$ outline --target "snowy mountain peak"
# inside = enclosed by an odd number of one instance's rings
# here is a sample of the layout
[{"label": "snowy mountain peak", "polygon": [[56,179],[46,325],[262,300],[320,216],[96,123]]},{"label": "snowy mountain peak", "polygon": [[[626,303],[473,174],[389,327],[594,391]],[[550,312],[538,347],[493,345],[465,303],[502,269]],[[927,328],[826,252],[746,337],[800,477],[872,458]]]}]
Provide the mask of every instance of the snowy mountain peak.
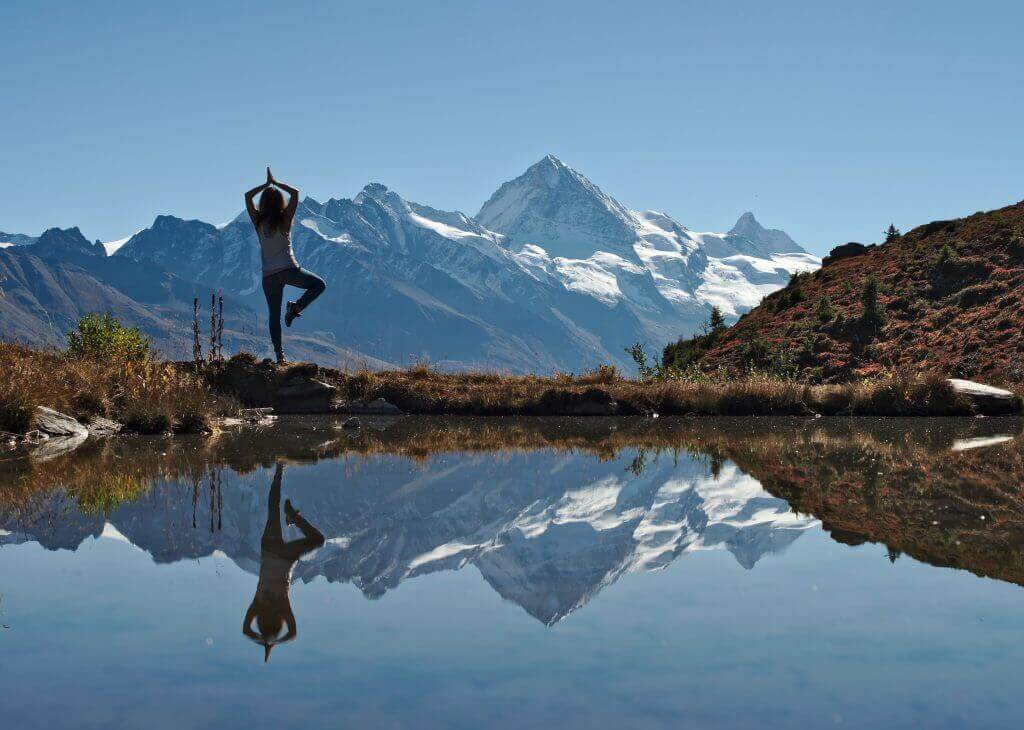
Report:
[{"label": "snowy mountain peak", "polygon": [[373,199],[380,199],[386,197],[391,191],[384,184],[377,182],[371,182],[364,186],[356,199],[358,201],[360,197],[367,197]]},{"label": "snowy mountain peak", "polygon": [[626,209],[584,176],[552,155],[547,155],[517,178],[503,184],[482,207],[475,220],[487,229],[505,234],[509,245],[518,248],[526,244],[541,244],[550,256],[583,259],[598,251],[627,252],[636,237],[631,216]]},{"label": "snowy mountain peak", "polygon": [[310,211],[317,214],[322,214],[325,205],[312,197],[307,195],[300,200],[300,204]]},{"label": "snowy mountain peak", "polygon": [[755,215],[750,211],[745,211],[738,219],[736,223],[730,231],[730,233],[736,233],[741,234],[748,230],[761,231],[765,230],[756,219]]},{"label": "snowy mountain peak", "polygon": [[[752,212],[748,211],[742,214],[728,234],[728,236],[745,239],[752,244],[754,251],[761,254],[784,253],[803,253],[804,251],[790,236],[783,231],[775,229],[765,229],[757,220]],[[743,245],[737,247],[742,249]]]},{"label": "snowy mountain peak", "polygon": [[408,209],[409,203],[397,193],[381,183],[375,182],[371,182],[364,186],[353,202],[357,205],[362,205],[370,201],[374,202],[397,213],[400,213]]}]

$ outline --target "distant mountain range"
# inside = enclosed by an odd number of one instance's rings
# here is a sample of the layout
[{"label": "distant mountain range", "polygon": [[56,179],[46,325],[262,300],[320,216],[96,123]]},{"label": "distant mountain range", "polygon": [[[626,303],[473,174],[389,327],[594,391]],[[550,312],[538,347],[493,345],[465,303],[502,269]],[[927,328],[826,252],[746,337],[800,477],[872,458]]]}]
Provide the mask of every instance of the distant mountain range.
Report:
[{"label": "distant mountain range", "polygon": [[[285,338],[288,356],[330,363],[402,364],[420,358],[447,369],[502,368],[517,372],[578,371],[604,362],[630,366],[623,349],[637,341],[656,347],[697,330],[715,304],[733,319],[785,284],[793,272],[815,270],[821,263],[781,231],[765,229],[747,212],[727,234],[691,232],[664,213],[629,211],[576,171],[549,155],[494,193],[474,218],[409,202],[379,183],[368,184],[354,199],[302,200],[292,236],[299,262],[327,280],[328,291]],[[122,241],[92,244],[76,229],[50,229],[38,237],[0,233],[0,335],[37,343],[61,344],[65,330],[85,311],[107,310],[153,334],[169,356],[189,353],[192,297],[207,301],[212,291],[226,295],[226,346],[268,354],[256,237],[245,213],[223,226],[160,215],[151,226]]]}]

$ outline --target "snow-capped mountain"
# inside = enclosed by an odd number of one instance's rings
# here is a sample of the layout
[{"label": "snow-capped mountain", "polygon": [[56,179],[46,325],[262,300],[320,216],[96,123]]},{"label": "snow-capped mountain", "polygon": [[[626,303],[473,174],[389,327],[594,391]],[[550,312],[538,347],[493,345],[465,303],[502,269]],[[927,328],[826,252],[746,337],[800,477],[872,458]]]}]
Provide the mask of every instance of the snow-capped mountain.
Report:
[{"label": "snow-capped mountain", "polygon": [[23,234],[16,234],[0,232],[0,248],[7,248],[13,246],[18,246],[27,245],[33,243],[37,240],[37,237],[30,236]]},{"label": "snow-capped mountain", "polygon": [[[370,599],[381,598],[404,582],[441,571],[475,567],[494,590],[548,626],[581,607],[625,573],[661,570],[686,554],[707,550],[728,550],[744,568],[752,568],[764,555],[781,551],[818,521],[792,513],[785,501],[771,496],[753,479],[728,462],[716,471],[701,457],[655,460],[641,470],[631,469],[635,453],[624,452],[609,461],[572,453],[537,452],[502,456],[451,454],[419,464],[393,457],[365,459],[341,476],[337,461],[284,470],[284,492],[326,536],[327,544],[295,566],[294,579],[308,581],[321,576],[332,582],[352,583]],[[266,500],[272,471],[264,470],[247,477],[223,473],[219,479],[219,498],[211,501],[211,484],[162,483],[133,502],[122,504],[106,515],[85,515],[58,493],[26,519],[0,520],[0,545],[32,540],[50,549],[76,549],[88,537],[110,537],[131,542],[162,564],[222,553],[249,573],[259,573],[260,540],[266,519]]]},{"label": "snow-capped mountain", "polygon": [[[662,212],[629,210],[576,171],[549,155],[497,190],[474,217],[410,202],[378,182],[367,185],[354,199],[302,200],[292,236],[299,262],[327,280],[328,290],[285,341],[308,340],[301,353],[324,354],[349,352],[374,361],[399,364],[424,357],[437,366],[457,369],[502,367],[517,372],[579,371],[605,362],[632,367],[624,349],[639,341],[654,349],[697,330],[716,304],[730,318],[756,305],[763,296],[784,285],[793,272],[815,269],[821,261],[806,253],[783,232],[763,229],[749,212],[727,234],[693,232]],[[136,262],[207,289],[220,290],[239,299],[247,312],[263,312],[257,238],[245,213],[222,226],[164,215],[126,240],[88,244],[88,254]],[[40,248],[39,240],[10,236],[15,254]],[[253,320],[247,331],[256,334],[264,325]]]},{"label": "snow-capped mountain", "polygon": [[522,262],[558,280],[565,288],[584,292],[612,306],[622,301],[645,323],[649,339],[664,340],[690,333],[707,318],[711,306],[719,306],[728,317],[735,317],[758,303],[765,295],[784,285],[792,273],[817,269],[821,260],[804,252],[785,232],[764,229],[748,211],[727,234],[692,232],[663,212],[628,210],[571,167],[549,154],[513,181],[507,182],[486,202],[474,220],[505,235],[506,245],[516,252]]}]

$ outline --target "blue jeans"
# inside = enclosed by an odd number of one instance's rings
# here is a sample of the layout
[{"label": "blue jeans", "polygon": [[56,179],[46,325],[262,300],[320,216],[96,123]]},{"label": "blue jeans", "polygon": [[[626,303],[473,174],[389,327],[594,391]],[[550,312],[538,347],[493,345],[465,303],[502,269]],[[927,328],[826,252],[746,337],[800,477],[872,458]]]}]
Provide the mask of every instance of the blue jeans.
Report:
[{"label": "blue jeans", "polygon": [[279,360],[284,358],[281,340],[281,307],[284,289],[286,285],[306,290],[296,303],[297,310],[302,311],[325,290],[326,284],[321,278],[306,270],[299,268],[290,268],[263,277],[262,285],[268,304],[270,333],[275,353]]}]

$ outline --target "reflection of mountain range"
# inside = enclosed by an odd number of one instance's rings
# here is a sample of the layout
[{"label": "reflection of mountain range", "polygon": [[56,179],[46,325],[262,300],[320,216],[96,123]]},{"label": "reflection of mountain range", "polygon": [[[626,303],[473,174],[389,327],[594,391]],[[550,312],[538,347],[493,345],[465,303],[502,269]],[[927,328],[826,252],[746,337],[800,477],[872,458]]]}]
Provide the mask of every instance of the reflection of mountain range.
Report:
[{"label": "reflection of mountain range", "polygon": [[[634,453],[603,461],[584,455],[539,451],[528,453],[437,457],[418,465],[403,458],[373,456],[359,462],[323,461],[305,468],[288,467],[284,479],[284,490],[327,537],[327,545],[295,566],[295,577],[308,581],[323,575],[328,581],[353,582],[367,596],[376,599],[408,578],[474,565],[496,591],[548,625],[581,606],[625,572],[662,569],[687,551],[727,549],[748,569],[765,554],[783,549],[815,521],[794,515],[783,500],[768,495],[757,483],[730,464],[714,469],[701,457],[651,459],[643,469],[635,468]],[[123,538],[151,554],[158,563],[223,553],[244,569],[256,573],[269,477],[265,472],[253,483],[224,472],[217,489],[208,474],[196,489],[186,482],[160,482],[137,499],[114,508],[105,518],[73,509],[62,493],[53,493],[31,519],[7,521],[0,532],[0,544],[33,540],[50,549],[76,549],[87,536]]]}]

